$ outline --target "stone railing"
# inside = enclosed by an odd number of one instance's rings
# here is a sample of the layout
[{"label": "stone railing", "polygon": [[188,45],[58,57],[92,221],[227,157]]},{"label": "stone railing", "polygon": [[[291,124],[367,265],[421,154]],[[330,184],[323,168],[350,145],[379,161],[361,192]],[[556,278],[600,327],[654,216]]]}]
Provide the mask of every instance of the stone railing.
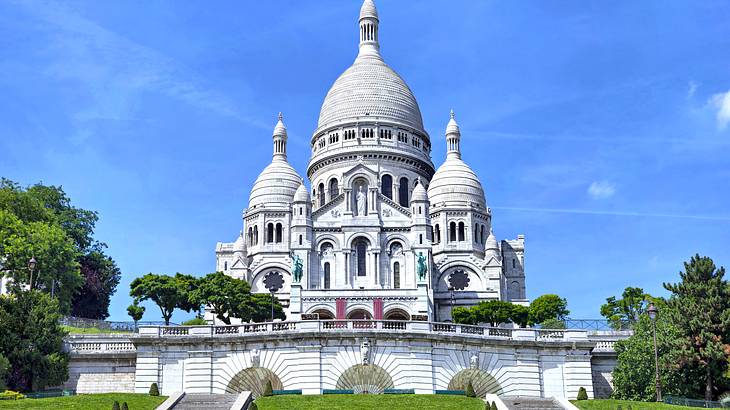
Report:
[{"label": "stone railing", "polygon": [[77,354],[102,354],[125,353],[135,352],[136,348],[128,337],[111,338],[106,336],[102,337],[98,337],[94,335],[77,335],[65,339],[65,350],[70,353]]},{"label": "stone railing", "polygon": [[277,322],[220,326],[141,326],[138,334],[140,338],[151,337],[163,338],[174,337],[180,338],[195,337],[226,337],[265,334],[327,333],[360,332],[403,333],[449,335],[473,338],[505,340],[518,340],[547,342],[576,341],[590,341],[586,330],[545,330],[528,328],[522,329],[486,327],[447,323],[416,321],[371,320],[308,320],[303,321]]}]

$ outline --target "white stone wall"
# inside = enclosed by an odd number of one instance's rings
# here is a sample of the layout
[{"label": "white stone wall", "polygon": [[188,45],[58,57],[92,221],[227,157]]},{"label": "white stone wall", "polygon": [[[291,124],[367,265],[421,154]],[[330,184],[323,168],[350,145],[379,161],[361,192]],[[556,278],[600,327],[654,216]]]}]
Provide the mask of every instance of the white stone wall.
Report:
[{"label": "white stone wall", "polygon": [[134,392],[135,384],[135,373],[136,363],[134,358],[124,359],[117,359],[71,358],[69,365],[69,378],[63,385],[64,389],[74,390],[79,394],[86,394],[116,392],[125,392],[129,393]]}]

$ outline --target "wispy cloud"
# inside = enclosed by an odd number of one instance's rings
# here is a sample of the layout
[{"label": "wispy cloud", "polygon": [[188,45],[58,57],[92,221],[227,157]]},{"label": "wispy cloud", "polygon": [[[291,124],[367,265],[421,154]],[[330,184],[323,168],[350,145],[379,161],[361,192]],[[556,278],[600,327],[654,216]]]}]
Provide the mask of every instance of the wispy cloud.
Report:
[{"label": "wispy cloud", "polygon": [[695,94],[700,85],[701,84],[693,80],[690,80],[688,84],[687,91],[687,98],[692,98]]},{"label": "wispy cloud", "polygon": [[593,210],[562,208],[544,208],[522,207],[513,207],[507,206],[505,207],[491,207],[492,209],[499,210],[517,211],[526,212],[556,213],[571,214],[596,215],[615,216],[638,217],[667,218],[691,219],[730,222],[730,216],[695,215],[660,213],[650,213],[626,211],[611,211]]},{"label": "wispy cloud", "polygon": [[589,186],[587,190],[588,195],[595,199],[603,199],[612,197],[615,193],[616,189],[615,185],[607,181],[593,181]]},{"label": "wispy cloud", "polygon": [[716,121],[718,129],[722,131],[726,129],[730,123],[730,89],[726,92],[716,94],[712,96],[710,100],[710,104],[717,110],[716,117]]}]

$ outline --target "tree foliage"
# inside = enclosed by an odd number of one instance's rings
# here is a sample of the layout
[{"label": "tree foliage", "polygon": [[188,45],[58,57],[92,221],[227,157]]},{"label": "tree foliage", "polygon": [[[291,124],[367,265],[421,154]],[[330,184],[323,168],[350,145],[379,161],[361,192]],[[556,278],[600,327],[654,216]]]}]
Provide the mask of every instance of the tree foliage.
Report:
[{"label": "tree foliage", "polygon": [[456,323],[475,325],[482,323],[487,323],[493,326],[496,326],[502,323],[507,323],[511,322],[516,323],[522,326],[526,325],[528,315],[528,311],[527,307],[503,301],[491,300],[485,301],[471,307],[455,307],[452,313],[452,320]]},{"label": "tree foliage", "polygon": [[677,327],[680,341],[679,358],[681,363],[689,365],[698,365],[704,370],[704,400],[710,400],[718,394],[716,382],[721,379],[728,367],[728,354],[730,350],[730,287],[724,277],[725,271],[723,267],[717,268],[711,258],[694,255],[690,261],[684,263],[684,271],[679,273],[681,281],[675,284],[665,283],[664,288],[673,293],[668,301],[668,305],[672,323]]},{"label": "tree foliage", "polygon": [[0,182],[0,258],[3,273],[12,277],[17,284],[29,284],[28,260],[34,256],[38,264],[34,272],[33,288],[53,293],[58,297],[62,313],[103,320],[107,317],[110,298],[119,282],[121,273],[113,260],[103,253],[107,245],[94,239],[94,230],[98,217],[97,213],[72,206],[70,199],[61,187],[37,184],[25,189],[14,182],[3,178]]},{"label": "tree foliage", "polygon": [[621,300],[613,296],[606,299],[606,303],[601,306],[599,313],[607,319],[612,328],[619,330],[632,327],[646,311],[648,305],[653,299],[650,295],[644,292],[642,288],[632,287],[628,287],[623,291]]},{"label": "tree foliage", "polygon": [[530,304],[529,311],[529,318],[530,322],[539,324],[549,319],[556,319],[562,321],[566,320],[570,312],[567,308],[567,300],[554,294],[546,294],[537,298]]},{"label": "tree foliage", "polygon": [[142,318],[146,309],[142,306],[140,306],[136,300],[132,304],[127,307],[127,312],[130,317],[135,322],[135,326]]},{"label": "tree foliage", "polygon": [[65,382],[68,376],[68,355],[62,352],[63,339],[66,335],[58,323],[60,318],[58,301],[49,295],[36,290],[22,291],[16,289],[10,294],[0,298],[0,354],[6,357],[10,365],[10,371],[6,378],[7,386],[12,389],[20,391],[39,390],[49,386],[55,386]]},{"label": "tree foliage", "polygon": [[134,279],[130,285],[130,294],[137,302],[147,300],[153,301],[160,309],[165,324],[169,325],[174,310],[180,308],[190,310],[189,294],[187,291],[187,283],[181,283],[178,278],[167,275],[161,275],[149,273],[141,277]]},{"label": "tree foliage", "polygon": [[209,306],[218,319],[226,324],[231,324],[231,318],[236,317],[241,319],[245,322],[250,320],[250,315],[249,310],[246,305],[251,302],[251,288],[249,284],[242,280],[236,279],[221,272],[215,272],[207,275],[199,281],[199,285],[196,290],[192,293],[192,297],[200,303]]}]

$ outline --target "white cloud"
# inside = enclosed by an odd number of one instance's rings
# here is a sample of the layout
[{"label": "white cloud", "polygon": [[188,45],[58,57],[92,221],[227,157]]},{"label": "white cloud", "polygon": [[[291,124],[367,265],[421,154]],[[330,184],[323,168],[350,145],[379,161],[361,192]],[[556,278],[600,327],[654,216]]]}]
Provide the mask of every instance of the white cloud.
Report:
[{"label": "white cloud", "polygon": [[730,90],[726,91],[728,92],[716,94],[711,97],[710,102],[717,110],[716,117],[717,126],[720,131],[725,130],[730,122]]},{"label": "white cloud", "polygon": [[594,181],[589,185],[587,192],[592,198],[597,199],[601,199],[608,198],[614,195],[616,191],[615,185],[607,181]]},{"label": "white cloud", "polygon": [[688,98],[692,98],[695,94],[700,85],[699,83],[693,80],[690,80],[688,84],[688,89],[687,96]]}]

